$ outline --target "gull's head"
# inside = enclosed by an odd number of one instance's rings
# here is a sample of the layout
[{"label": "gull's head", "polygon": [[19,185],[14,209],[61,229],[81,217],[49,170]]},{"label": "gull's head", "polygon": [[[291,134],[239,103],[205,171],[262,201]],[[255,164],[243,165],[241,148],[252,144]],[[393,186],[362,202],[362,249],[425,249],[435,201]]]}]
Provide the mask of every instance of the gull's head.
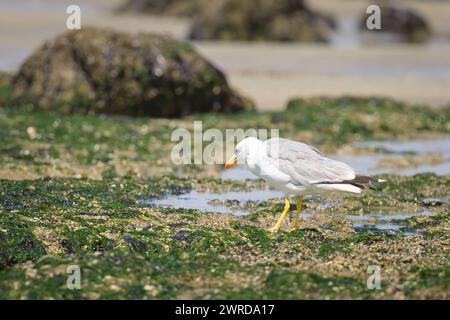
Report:
[{"label": "gull's head", "polygon": [[232,167],[237,162],[241,163],[245,163],[250,155],[257,152],[261,150],[261,146],[262,142],[258,139],[254,137],[247,137],[238,143],[235,149],[235,153],[233,155],[226,163],[225,167],[228,169]]}]

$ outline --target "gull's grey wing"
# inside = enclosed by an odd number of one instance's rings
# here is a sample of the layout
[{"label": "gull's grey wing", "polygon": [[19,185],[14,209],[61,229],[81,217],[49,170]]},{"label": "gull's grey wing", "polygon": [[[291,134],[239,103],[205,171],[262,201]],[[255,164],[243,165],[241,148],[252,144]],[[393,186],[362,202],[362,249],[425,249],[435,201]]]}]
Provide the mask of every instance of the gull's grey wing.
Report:
[{"label": "gull's grey wing", "polygon": [[264,141],[269,154],[270,151],[274,155],[281,150],[285,150],[298,151],[298,152],[308,154],[312,156],[323,156],[323,154],[316,148],[307,144],[287,139],[281,138],[272,138]]},{"label": "gull's grey wing", "polygon": [[314,184],[323,183],[339,182],[353,180],[356,176],[355,170],[349,166],[341,162],[326,158],[321,154],[319,150],[306,144],[286,139],[278,138],[273,138],[265,141],[267,155],[273,160],[280,171],[290,176],[292,184],[305,186]]}]

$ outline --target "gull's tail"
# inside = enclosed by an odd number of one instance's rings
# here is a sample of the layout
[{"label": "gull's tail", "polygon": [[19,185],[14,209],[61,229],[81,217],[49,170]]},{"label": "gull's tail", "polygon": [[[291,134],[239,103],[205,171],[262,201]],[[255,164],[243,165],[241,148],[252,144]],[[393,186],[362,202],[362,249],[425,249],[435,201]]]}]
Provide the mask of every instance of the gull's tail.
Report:
[{"label": "gull's tail", "polygon": [[386,180],[376,178],[367,176],[356,175],[354,179],[349,180],[345,180],[337,182],[322,182],[315,185],[322,189],[329,190],[333,190],[350,192],[355,193],[361,193],[365,189],[369,188],[370,189],[375,190],[374,185],[378,183],[386,182]]},{"label": "gull's tail", "polygon": [[342,181],[341,183],[349,184],[357,187],[363,189],[367,188],[374,189],[374,185],[378,183],[382,183],[387,181],[386,180],[380,179],[373,177],[358,175],[356,175],[354,179]]}]

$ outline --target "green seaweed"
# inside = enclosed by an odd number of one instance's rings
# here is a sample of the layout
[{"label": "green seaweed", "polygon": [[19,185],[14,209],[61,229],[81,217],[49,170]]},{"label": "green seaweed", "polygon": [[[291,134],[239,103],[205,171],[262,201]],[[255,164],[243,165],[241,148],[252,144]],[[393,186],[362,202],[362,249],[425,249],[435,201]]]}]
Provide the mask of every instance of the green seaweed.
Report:
[{"label": "green seaweed", "polygon": [[[412,138],[449,133],[449,109],[436,110],[409,106],[389,100],[348,98],[336,99],[294,99],[285,112],[197,115],[175,120],[113,116],[107,117],[65,115],[7,107],[0,109],[0,182],[0,299],[177,299],[240,299],[360,298],[380,299],[425,298],[448,299],[448,278],[450,214],[448,207],[449,177],[424,172],[410,177],[382,175],[386,182],[361,195],[337,194],[304,199],[303,211],[311,215],[311,219],[301,219],[299,231],[287,232],[287,224],[276,235],[267,232],[283,209],[281,198],[234,205],[249,212],[248,216],[237,216],[180,208],[164,208],[153,205],[153,199],[194,190],[207,192],[256,190],[266,186],[260,181],[222,181],[201,165],[175,166],[170,162],[170,134],[175,128],[190,126],[194,120],[203,120],[203,128],[255,128],[279,127],[281,136],[318,144],[326,152],[366,139]],[[366,230],[354,231],[346,216],[382,212],[427,213],[404,222],[415,234],[410,236],[399,233],[394,235]],[[379,291],[366,289],[367,267],[379,265],[382,273],[382,287]],[[81,267],[82,285],[81,290],[68,290],[66,284],[69,275],[66,270],[71,264]],[[351,124],[350,128],[340,128],[344,124]],[[292,204],[291,215],[297,210]]]}]

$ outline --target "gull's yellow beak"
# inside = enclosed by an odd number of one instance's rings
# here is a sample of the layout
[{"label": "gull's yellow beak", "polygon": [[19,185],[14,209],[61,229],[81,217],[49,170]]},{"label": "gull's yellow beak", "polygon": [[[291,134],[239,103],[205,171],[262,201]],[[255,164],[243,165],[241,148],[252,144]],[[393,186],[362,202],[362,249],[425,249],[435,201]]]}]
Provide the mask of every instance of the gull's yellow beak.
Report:
[{"label": "gull's yellow beak", "polygon": [[226,169],[230,169],[237,161],[237,156],[235,155],[233,155],[226,163],[225,165]]}]

